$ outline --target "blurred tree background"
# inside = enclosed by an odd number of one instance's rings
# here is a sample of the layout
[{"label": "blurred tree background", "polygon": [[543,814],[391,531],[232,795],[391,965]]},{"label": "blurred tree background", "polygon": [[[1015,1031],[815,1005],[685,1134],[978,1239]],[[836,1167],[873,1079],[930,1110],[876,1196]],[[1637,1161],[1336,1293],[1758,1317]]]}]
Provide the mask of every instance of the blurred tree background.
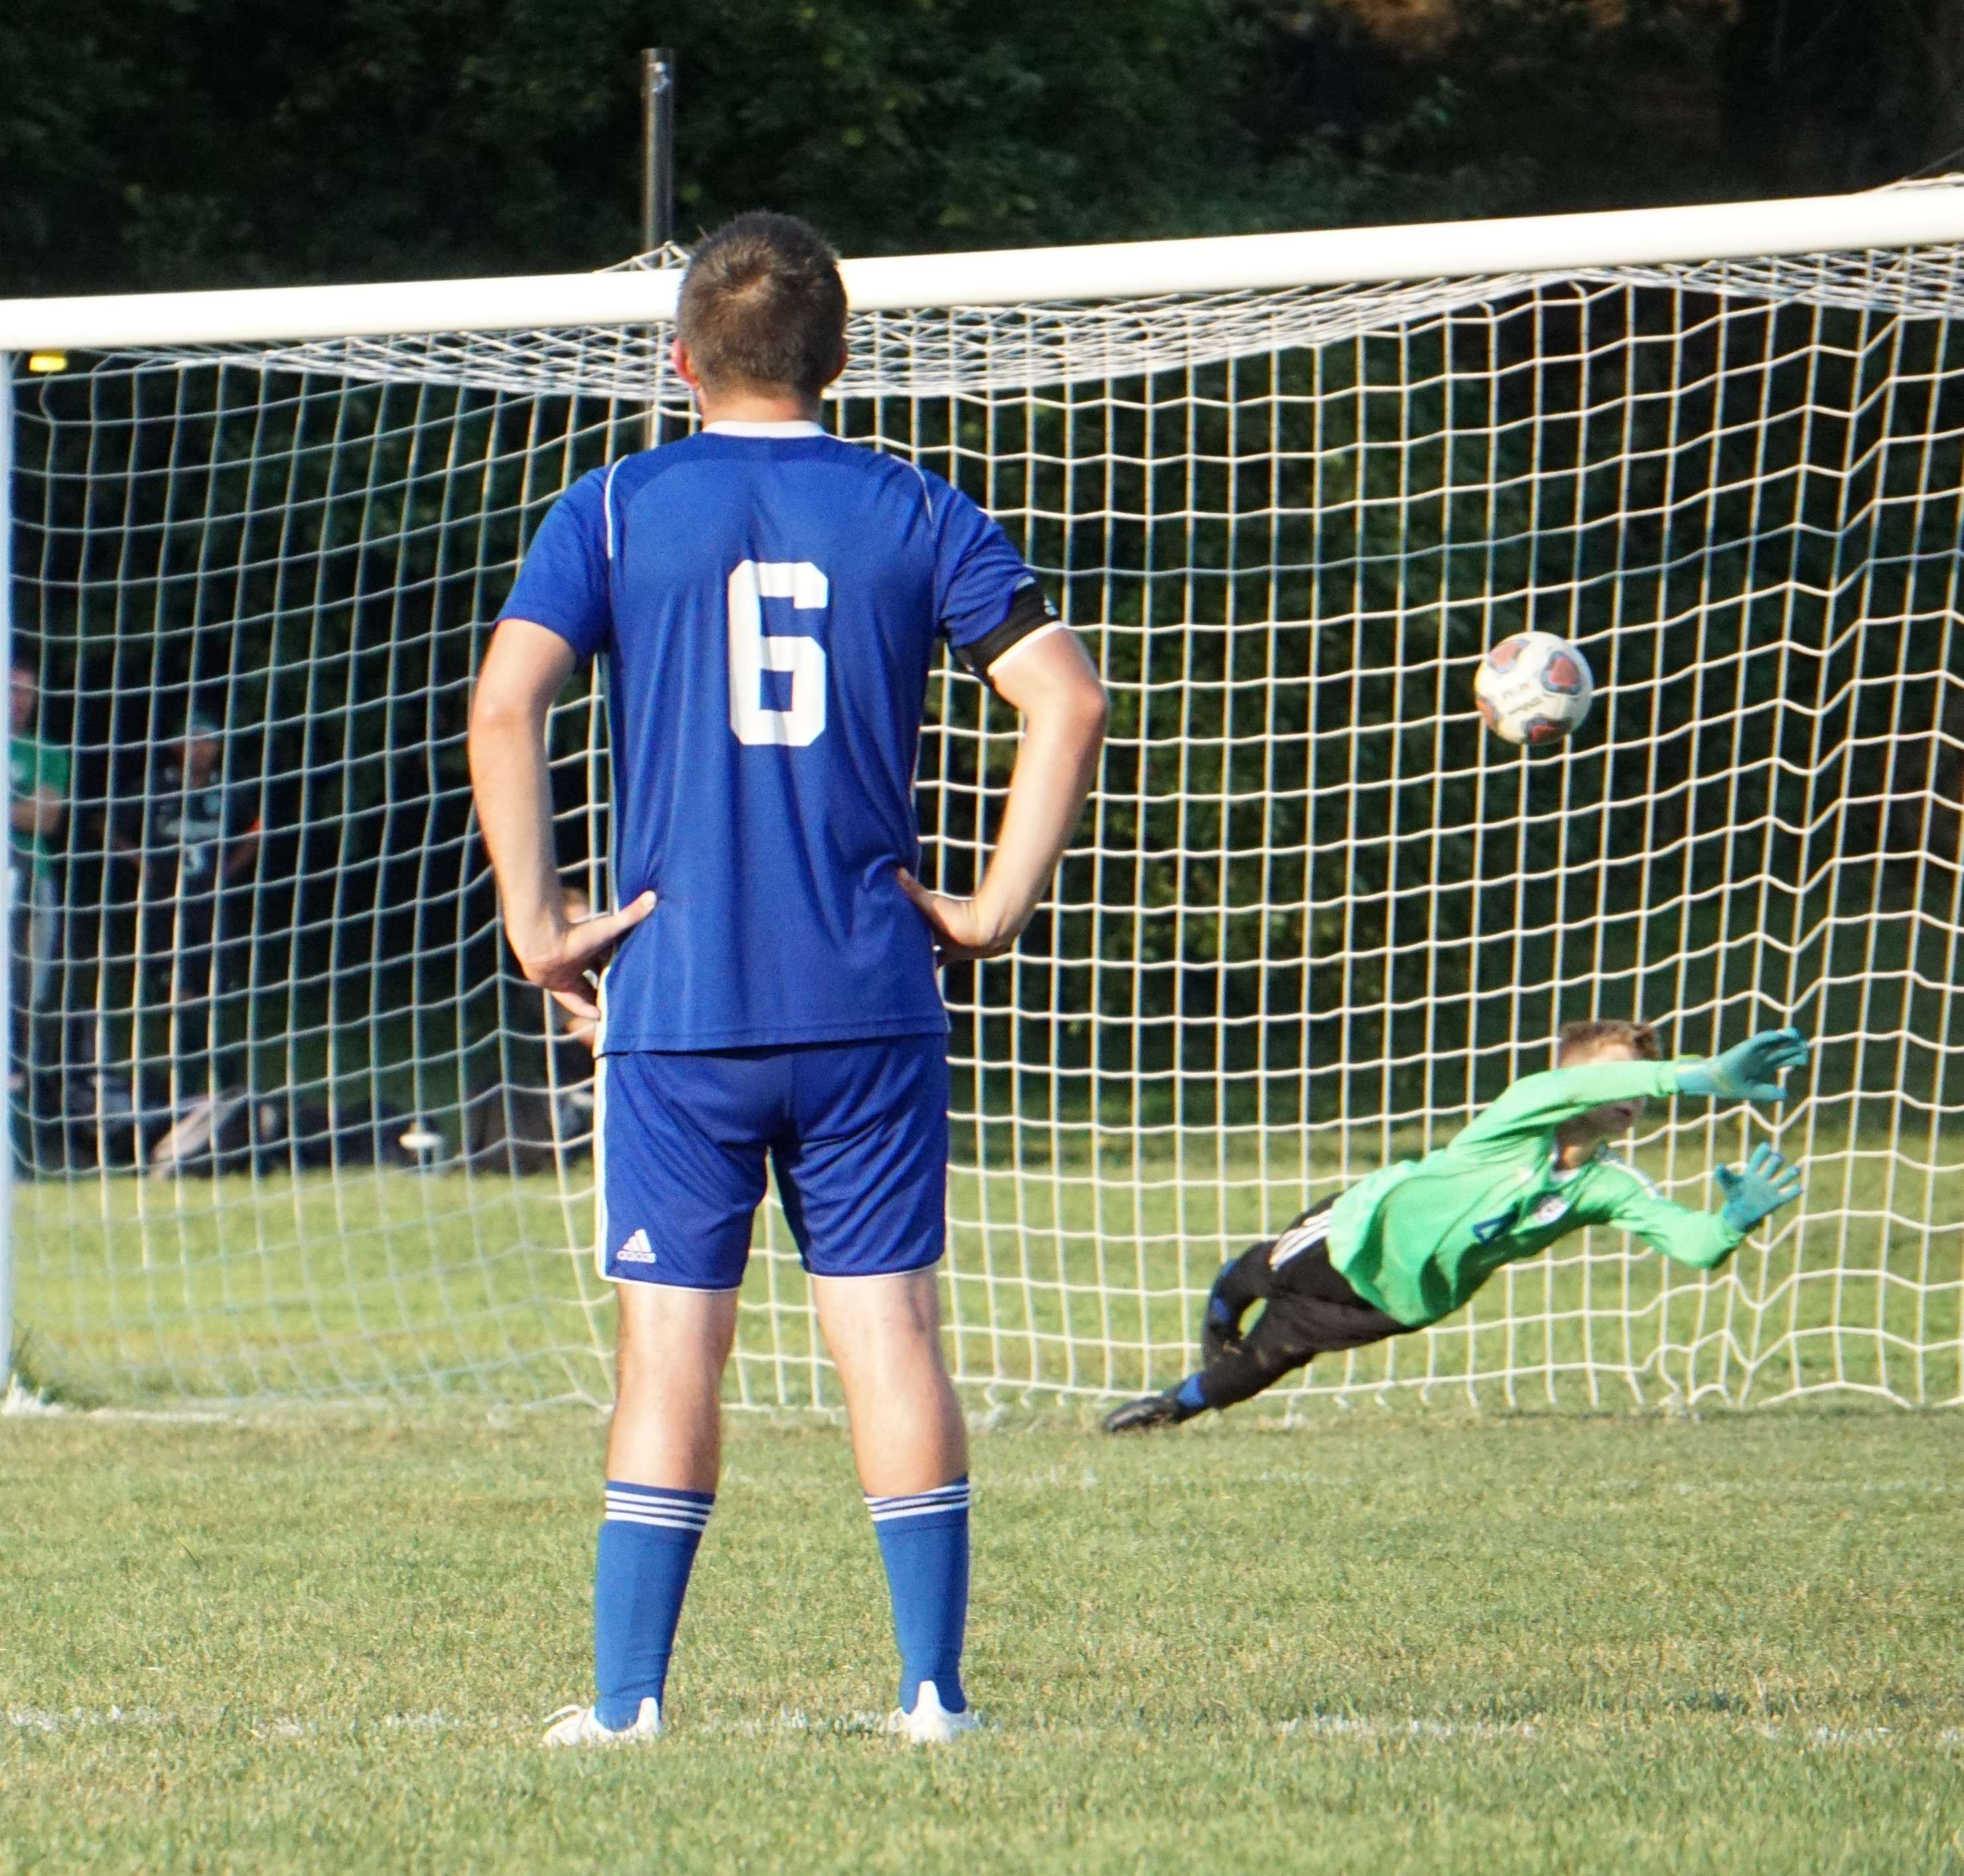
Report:
[{"label": "blurred tree background", "polygon": [[587,0],[574,16],[549,0],[361,0],[300,8],[277,0],[14,0],[0,47],[0,294],[50,294],[576,269],[610,264],[637,245],[637,47],[660,42],[679,53],[679,207],[682,238],[740,208],[768,204],[813,217],[851,254],[1186,234],[1610,207],[1860,188],[1946,164],[1964,143],[1964,11],[1953,0],[735,0],[679,8],[638,0]]},{"label": "blurred tree background", "polygon": [[[1964,694],[1934,669],[1902,681],[1904,634],[1947,606],[1964,476],[1964,387],[1928,322],[1882,358],[1858,311],[1771,310],[1719,327],[1657,304],[1585,310],[1517,298],[1465,328],[1230,368],[1043,419],[1044,435],[984,435],[980,412],[916,417],[913,443],[934,465],[1015,506],[1016,462],[1142,461],[1080,505],[1061,480],[1029,505],[1087,538],[1034,540],[1041,564],[1103,569],[1076,615],[1160,625],[1173,669],[1126,666],[1118,737],[1140,765],[1107,830],[1138,863],[1067,878],[1068,903],[1141,904],[1167,917],[1032,934],[1032,952],[1125,967],[1099,983],[1028,966],[1016,982],[1028,1061],[1086,1069],[1105,1015],[1127,1099],[1207,1100],[1211,1073],[1273,1075],[1268,1121],[1289,1120],[1300,1058],[1394,1062],[1409,1105],[1451,1037],[1497,1046],[1554,1019],[1564,928],[1609,933],[1587,968],[1629,978],[1635,1007],[1706,1006],[1758,985],[1761,948],[1718,943],[1728,880],[1873,881],[1873,889],[1779,986],[1847,1036],[1930,1030],[1909,988],[1947,972],[1912,914],[1928,854],[1959,851],[1955,759],[1940,777],[1944,817],[1901,815]],[[639,47],[677,49],[679,236],[757,204],[810,215],[850,255],[1450,218],[1853,190],[1964,164],[1964,0],[749,0],[682,10],[589,0],[576,18],[541,0],[361,0],[308,9],[258,0],[16,0],[0,50],[0,294],[85,292],[586,269],[637,246]],[[490,888],[470,835],[461,736],[474,635],[560,474],[524,483],[527,455],[564,443],[566,474],[640,440],[640,414],[401,387],[281,392],[215,365],[174,375],[55,376],[21,392],[17,564],[40,581],[19,621],[44,646],[55,727],[78,753],[71,935],[99,919],[104,955],[128,956],[127,917],[82,804],[109,805],[195,696],[223,692],[268,831],[254,920],[283,1075],[434,1063],[492,1036],[502,1008]],[[1635,739],[1571,763],[1561,830],[1532,804],[1499,802],[1500,835],[1408,793],[1474,765],[1481,736],[1462,699],[1446,742],[1404,750],[1399,717],[1449,708],[1432,684],[1504,622],[1597,635]],[[1837,665],[1817,747],[1786,751],[1773,724],[1784,644]],[[1338,634],[1294,634],[1285,667],[1237,622],[1385,617],[1410,615],[1354,670]],[[1481,898],[1524,863],[1483,851],[1526,818],[1577,861],[1497,909]],[[1755,913],[1776,962],[1837,910],[1812,882]],[[957,739],[934,812],[957,837],[978,824],[975,749]],[[1279,699],[1261,738],[1234,752],[1230,682]],[[1683,733],[1715,707],[1754,725],[1753,755]],[[1353,817],[1356,854],[1304,871],[1336,811]],[[1311,522],[1288,477],[1321,450],[1324,504]],[[1548,615],[1491,616],[1494,589],[1552,594]],[[1456,377],[1453,406],[1364,393]],[[1241,516],[1186,528],[1112,522],[1121,516]],[[1142,719],[1148,691],[1182,709],[1177,736]],[[1690,679],[1707,657],[1729,657],[1725,699]],[[1874,376],[1894,365],[1909,385],[1878,418]],[[1270,1011],[1312,1012],[1293,1058]],[[1313,751],[1311,719],[1369,732]],[[574,751],[562,805],[576,807],[592,779]],[[1465,488],[1507,493],[1448,525]],[[1635,399],[1629,433],[1585,419]],[[1170,916],[1181,905],[1218,906],[1218,930]],[[1287,788],[1267,769],[1275,746],[1300,766]]]}]

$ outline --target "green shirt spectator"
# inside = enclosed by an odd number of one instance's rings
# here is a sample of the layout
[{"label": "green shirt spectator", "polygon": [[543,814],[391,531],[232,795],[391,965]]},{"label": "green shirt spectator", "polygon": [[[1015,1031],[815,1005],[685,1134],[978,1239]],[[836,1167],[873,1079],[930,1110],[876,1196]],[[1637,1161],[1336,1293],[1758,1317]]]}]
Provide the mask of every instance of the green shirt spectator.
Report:
[{"label": "green shirt spectator", "polygon": [[[54,856],[51,834],[59,825],[66,800],[71,774],[70,756],[66,749],[16,729],[10,737],[9,748],[13,850],[16,859],[39,878],[53,879]],[[19,677],[15,676],[17,696]]]},{"label": "green shirt spectator", "polygon": [[12,886],[14,955],[16,961],[14,1000],[18,1008],[30,1010],[46,1001],[59,931],[61,907],[56,883],[54,840],[66,812],[72,771],[68,750],[35,734],[39,718],[38,678],[33,665],[17,657],[11,667],[9,737],[11,856],[16,874]]}]

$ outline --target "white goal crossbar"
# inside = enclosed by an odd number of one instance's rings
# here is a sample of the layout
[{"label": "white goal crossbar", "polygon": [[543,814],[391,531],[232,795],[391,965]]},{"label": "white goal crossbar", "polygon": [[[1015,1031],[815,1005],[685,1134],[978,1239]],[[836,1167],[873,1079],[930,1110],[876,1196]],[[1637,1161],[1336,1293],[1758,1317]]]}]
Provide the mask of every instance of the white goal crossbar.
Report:
[{"label": "white goal crossbar", "polygon": [[[1597,267],[1714,262],[1942,244],[1964,239],[1964,196],[1945,187],[1755,202],[1237,236],[846,260],[842,265],[851,306],[859,312],[1141,298],[1176,294],[1577,271]],[[597,273],[408,283],[0,300],[0,351],[91,349],[660,323],[672,319],[680,274],[674,268],[628,269]]]}]

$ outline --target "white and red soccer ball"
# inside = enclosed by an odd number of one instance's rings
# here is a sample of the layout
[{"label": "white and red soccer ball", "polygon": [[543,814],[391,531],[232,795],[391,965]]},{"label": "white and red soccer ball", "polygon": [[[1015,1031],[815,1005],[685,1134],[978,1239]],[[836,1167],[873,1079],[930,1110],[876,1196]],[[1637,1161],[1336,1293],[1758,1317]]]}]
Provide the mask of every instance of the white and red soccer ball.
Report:
[{"label": "white and red soccer ball", "polygon": [[1477,708],[1489,730],[1511,744],[1543,746],[1564,740],[1584,721],[1590,708],[1594,679],[1581,649],[1555,634],[1526,630],[1503,639],[1490,648],[1476,670],[1474,686]]}]

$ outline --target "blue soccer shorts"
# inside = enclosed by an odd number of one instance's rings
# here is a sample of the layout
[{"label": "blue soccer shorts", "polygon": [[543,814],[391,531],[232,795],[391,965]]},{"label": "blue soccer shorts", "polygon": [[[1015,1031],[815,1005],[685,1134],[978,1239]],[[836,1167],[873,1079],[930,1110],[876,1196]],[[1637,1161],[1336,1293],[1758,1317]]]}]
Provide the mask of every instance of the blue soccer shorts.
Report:
[{"label": "blue soccer shorts", "polygon": [[711,1291],[739,1288],[749,1257],[754,1213],[765,1195],[768,1157],[805,1268],[820,1277],[891,1275],[932,1266],[944,1254],[949,1088],[945,1036],[936,1035],[692,1053],[643,1052],[603,1056],[597,1065],[595,1133],[601,1206],[599,1264],[603,1277]]}]

